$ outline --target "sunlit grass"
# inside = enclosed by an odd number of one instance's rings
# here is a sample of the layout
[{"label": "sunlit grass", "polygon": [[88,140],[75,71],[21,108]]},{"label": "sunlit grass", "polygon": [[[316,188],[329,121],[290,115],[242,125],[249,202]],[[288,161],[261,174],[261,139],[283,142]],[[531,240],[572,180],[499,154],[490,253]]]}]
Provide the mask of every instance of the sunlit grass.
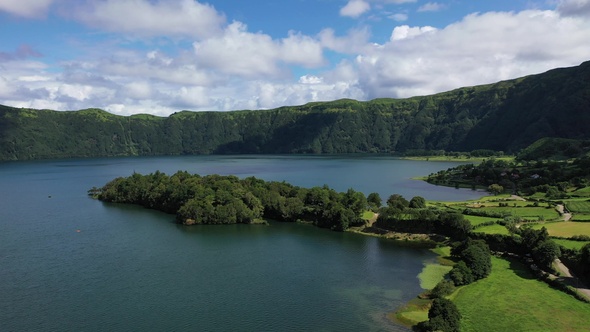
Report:
[{"label": "sunlit grass", "polygon": [[476,226],[487,222],[494,222],[498,220],[501,220],[501,218],[497,218],[485,217],[469,215],[464,215],[464,218],[468,220],[471,224],[472,226]]},{"label": "sunlit grass", "polygon": [[431,289],[435,287],[444,277],[452,268],[452,266],[448,266],[437,264],[426,264],[422,271],[418,276],[420,283],[421,288],[426,289]]},{"label": "sunlit grass", "polygon": [[490,276],[466,287],[461,288],[453,299],[462,315],[461,326],[461,331],[485,331],[489,332],[498,331],[586,331],[590,325],[590,305],[577,300],[571,296],[551,288],[546,284],[534,278],[527,268],[518,261],[513,261],[492,257],[493,268]]},{"label": "sunlit grass", "polygon": [[507,228],[504,226],[498,224],[494,224],[494,225],[487,226],[483,226],[475,229],[474,232],[490,234],[497,234],[508,235],[510,234]]},{"label": "sunlit grass", "polygon": [[583,235],[590,236],[590,222],[557,222],[551,223],[537,224],[532,227],[535,229],[540,229],[543,227],[547,228],[547,230],[550,236],[564,237],[567,238],[577,235]]},{"label": "sunlit grass", "polygon": [[570,211],[576,213],[583,213],[587,214],[590,213],[590,202],[586,200],[571,200],[565,202],[566,208]]},{"label": "sunlit grass", "polygon": [[566,248],[571,249],[579,249],[590,242],[590,241],[577,241],[562,239],[553,238],[552,240],[558,244]]}]

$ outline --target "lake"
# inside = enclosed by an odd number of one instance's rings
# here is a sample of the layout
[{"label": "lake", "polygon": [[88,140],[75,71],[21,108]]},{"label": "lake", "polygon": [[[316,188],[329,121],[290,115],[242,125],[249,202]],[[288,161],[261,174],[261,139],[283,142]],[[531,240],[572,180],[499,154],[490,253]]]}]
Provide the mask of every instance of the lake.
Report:
[{"label": "lake", "polygon": [[426,263],[435,261],[434,255],[426,250],[400,246],[390,241],[354,234],[333,232],[299,224],[272,223],[268,226],[231,225],[227,226],[181,226],[173,223],[173,216],[132,206],[107,204],[89,198],[85,192],[93,186],[101,186],[115,177],[159,170],[170,174],[180,170],[203,174],[234,174],[240,177],[255,176],[267,180],[279,180],[306,187],[328,185],[340,192],[352,188],[366,193],[377,192],[385,199],[396,192],[410,198],[417,195],[436,200],[460,200],[481,197],[483,192],[434,186],[410,178],[452,167],[458,163],[410,161],[381,156],[183,156],[60,160],[0,163],[0,331],[126,331],[131,330],[154,331],[174,330],[207,331],[407,331],[388,321],[384,316],[421,292],[417,277]]}]

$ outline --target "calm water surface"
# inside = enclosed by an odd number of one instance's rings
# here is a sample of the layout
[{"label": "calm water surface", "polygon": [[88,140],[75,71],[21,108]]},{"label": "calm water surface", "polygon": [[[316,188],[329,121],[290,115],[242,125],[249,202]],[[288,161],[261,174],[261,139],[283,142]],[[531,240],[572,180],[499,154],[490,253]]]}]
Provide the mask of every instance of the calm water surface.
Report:
[{"label": "calm water surface", "polygon": [[252,175],[268,180],[281,180],[308,187],[326,184],[340,191],[352,188],[368,193],[377,191],[384,198],[395,192],[410,198],[417,195],[430,199],[458,200],[479,197],[483,193],[433,186],[409,178],[457,165],[453,163],[434,163],[399,160],[387,157],[215,156],[121,158],[0,163],[0,331],[127,331],[131,330],[154,331],[175,330],[204,331],[402,331],[406,329],[389,323],[384,316],[421,292],[417,278],[424,264],[435,259],[427,250],[401,247],[391,242],[353,234],[332,232],[303,225],[274,223],[269,226],[204,226],[186,227],[174,224],[172,216],[131,206],[106,204],[87,198],[86,191],[93,186],[100,186],[115,177],[160,170],[169,174],[179,170],[203,174],[233,174],[243,177]]}]

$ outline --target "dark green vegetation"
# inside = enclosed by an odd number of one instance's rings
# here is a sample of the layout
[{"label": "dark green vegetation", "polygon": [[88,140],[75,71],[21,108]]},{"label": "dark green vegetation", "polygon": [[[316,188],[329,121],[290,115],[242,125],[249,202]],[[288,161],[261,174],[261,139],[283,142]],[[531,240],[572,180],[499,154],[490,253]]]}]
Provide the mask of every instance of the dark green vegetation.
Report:
[{"label": "dark green vegetation", "polygon": [[326,186],[307,189],[294,186],[284,182],[268,182],[252,177],[241,179],[231,176],[210,175],[206,176],[192,175],[186,172],[178,172],[171,176],[158,172],[147,175],[134,174],[126,178],[120,177],[111,181],[101,188],[92,188],[88,193],[99,199],[108,202],[137,204],[149,208],[175,214],[178,222],[186,225],[201,224],[228,224],[243,223],[247,224],[263,222],[262,217],[282,221],[308,221],[320,227],[342,231],[353,225],[365,224],[360,215],[368,208],[368,203],[363,193],[350,189],[345,193],[339,193]]},{"label": "dark green vegetation", "polygon": [[432,331],[457,332],[460,331],[460,325],[461,315],[453,302],[444,298],[435,298],[433,301],[428,313],[428,321],[422,322],[415,327],[414,330],[423,332]]},{"label": "dark green vegetation", "polygon": [[448,236],[454,239],[461,240],[466,238],[471,230],[471,224],[460,213],[450,212],[440,209],[425,206],[424,199],[420,197],[414,197],[409,202],[400,195],[394,194],[387,201],[387,206],[380,209],[378,218],[375,223],[376,227],[397,232],[429,234],[434,233]]},{"label": "dark green vegetation", "polygon": [[351,153],[402,152],[410,150],[483,151],[489,150],[515,152],[544,137],[556,137],[578,139],[590,139],[590,81],[590,61],[576,67],[552,70],[546,73],[488,85],[464,88],[429,96],[400,99],[378,99],[366,102],[347,100],[309,103],[305,105],[260,111],[210,112],[180,112],[165,118],[146,115],[118,116],[96,109],[90,109],[73,112],[61,112],[0,107],[0,160],[19,160],[49,158],[134,155],[224,154],[235,153]]},{"label": "dark green vegetation", "polygon": [[[540,149],[535,148],[548,145],[542,143],[562,143],[564,140],[543,139],[523,150],[522,154],[514,161],[498,160],[491,158],[477,165],[467,164],[432,174],[428,176],[427,181],[434,184],[458,187],[486,188],[492,193],[497,195],[503,192],[528,196],[541,194],[548,199],[562,199],[572,197],[587,197],[588,194],[585,189],[590,183],[590,155],[576,151],[579,157],[566,160],[555,160],[555,151]],[[525,159],[521,156],[537,156],[544,155],[550,159],[539,159],[535,160]],[[572,140],[568,140],[568,146],[577,146],[584,142]],[[562,154],[565,150],[560,150]]]}]

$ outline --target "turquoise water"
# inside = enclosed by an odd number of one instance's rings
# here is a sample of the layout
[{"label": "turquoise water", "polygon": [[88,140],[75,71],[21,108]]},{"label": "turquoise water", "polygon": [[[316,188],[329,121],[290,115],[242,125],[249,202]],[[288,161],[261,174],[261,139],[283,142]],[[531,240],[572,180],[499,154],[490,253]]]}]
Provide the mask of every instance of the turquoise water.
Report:
[{"label": "turquoise water", "polygon": [[409,178],[450,167],[453,163],[431,163],[380,158],[332,157],[204,156],[67,160],[8,163],[0,164],[0,331],[127,331],[131,330],[154,331],[176,330],[201,331],[402,331],[406,330],[389,322],[384,316],[422,291],[416,277],[425,263],[435,259],[429,251],[402,247],[384,240],[352,234],[332,232],[304,225],[273,223],[269,226],[249,226],[245,225],[184,227],[173,223],[174,216],[131,206],[106,204],[87,198],[86,191],[93,186],[100,186],[114,177],[159,170],[169,173],[181,170],[203,174],[235,174],[241,177],[253,175],[269,180],[284,180],[300,186],[329,185],[338,190],[353,188],[368,193],[376,190],[384,199],[393,192],[409,196],[420,195],[430,199],[462,199],[479,197],[481,193],[432,186]]}]

